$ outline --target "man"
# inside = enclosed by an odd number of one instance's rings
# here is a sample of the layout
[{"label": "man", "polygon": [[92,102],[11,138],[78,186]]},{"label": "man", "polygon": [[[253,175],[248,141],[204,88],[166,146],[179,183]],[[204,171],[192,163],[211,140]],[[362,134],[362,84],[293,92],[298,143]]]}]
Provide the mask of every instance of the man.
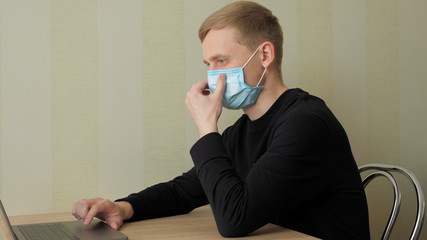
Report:
[{"label": "man", "polygon": [[[209,16],[200,27],[199,34],[202,44],[204,62],[209,66],[208,79],[193,85],[185,100],[188,110],[199,130],[200,138],[189,151],[196,167],[169,182],[159,184],[114,202],[99,198],[79,201],[73,207],[73,215],[89,223],[95,216],[104,220],[115,228],[119,228],[124,220],[133,221],[187,213],[200,206],[210,204],[212,208],[219,232],[226,237],[245,236],[269,222],[324,239],[370,239],[366,200],[361,181],[344,129],[326,106],[323,101],[299,89],[287,89],[282,80],[281,73],[282,44],[283,40],[281,28],[276,17],[267,8],[252,2],[236,2],[228,5]],[[232,109],[243,109],[245,114],[233,125],[219,135],[217,125],[223,106]]]}]

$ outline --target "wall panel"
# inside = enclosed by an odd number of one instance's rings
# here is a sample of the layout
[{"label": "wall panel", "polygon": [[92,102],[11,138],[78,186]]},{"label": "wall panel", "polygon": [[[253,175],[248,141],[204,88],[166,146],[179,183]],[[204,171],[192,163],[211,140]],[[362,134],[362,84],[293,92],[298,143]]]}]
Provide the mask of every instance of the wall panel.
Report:
[{"label": "wall panel", "polygon": [[321,98],[327,103],[329,107],[333,109],[333,83],[332,79],[333,74],[332,69],[333,60],[332,47],[332,11],[331,13],[332,4],[331,0],[311,0],[307,1],[298,1],[297,11],[298,29],[298,87],[312,94]]},{"label": "wall panel", "polygon": [[142,39],[142,1],[137,0],[129,1],[121,1],[109,0],[98,2],[98,75],[99,109],[99,194],[106,198],[116,199],[135,191],[139,191],[143,184],[143,116]]},{"label": "wall panel", "polygon": [[18,1],[2,1],[0,14],[1,30],[0,38],[1,46],[1,121],[1,154],[2,200],[8,210],[12,214],[33,213],[50,211],[52,206],[52,168],[51,163],[52,159],[51,152],[51,83],[50,36],[51,32],[50,25],[50,2],[41,0],[36,2]]},{"label": "wall panel", "polygon": [[[427,144],[427,102],[427,30],[424,23],[427,22],[427,1],[409,0],[407,1],[399,1],[399,20],[398,24],[399,28],[399,60],[398,64],[399,90],[400,106],[399,104],[400,129],[399,133],[400,137],[400,164],[414,172],[419,180],[424,191],[424,195],[427,195],[427,178],[426,174],[427,168],[426,164],[427,160],[426,148]],[[408,237],[410,232],[415,214],[414,210],[415,204],[415,197],[407,197],[407,204],[402,207],[402,212],[401,216],[403,220],[401,240]],[[407,183],[404,187],[406,196],[414,196],[411,185]],[[427,230],[424,222],[423,232],[419,239],[427,239]]]},{"label": "wall panel", "polygon": [[187,111],[184,103],[186,90],[185,71],[185,16],[184,12],[185,1],[181,0],[173,1],[143,1],[143,80],[143,104],[144,114],[143,119],[144,125],[143,129],[144,135],[143,147],[144,151],[144,182],[146,187],[162,181],[166,181],[186,170],[185,160],[188,153],[184,151],[186,147],[185,140],[185,130]]},{"label": "wall panel", "polygon": [[58,211],[71,208],[73,203],[80,198],[98,195],[99,188],[98,115],[98,53],[97,46],[98,42],[97,25],[97,2],[93,0],[68,1],[64,0],[51,0],[52,42],[52,124],[53,154],[53,194],[54,210]]},{"label": "wall panel", "polygon": [[333,1],[333,7],[332,9],[333,17],[333,99],[334,113],[345,129],[349,138],[356,162],[360,165],[367,162],[367,104],[367,72],[366,31],[366,4],[362,1],[344,0]]}]

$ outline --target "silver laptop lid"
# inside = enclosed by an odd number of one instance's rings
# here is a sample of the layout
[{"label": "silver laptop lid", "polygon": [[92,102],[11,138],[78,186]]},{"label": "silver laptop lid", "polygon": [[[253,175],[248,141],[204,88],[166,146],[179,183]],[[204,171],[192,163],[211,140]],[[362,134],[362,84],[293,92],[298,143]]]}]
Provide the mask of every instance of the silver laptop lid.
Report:
[{"label": "silver laptop lid", "polygon": [[12,229],[12,227],[9,220],[1,200],[0,201],[0,239],[3,240],[16,240],[18,239]]}]

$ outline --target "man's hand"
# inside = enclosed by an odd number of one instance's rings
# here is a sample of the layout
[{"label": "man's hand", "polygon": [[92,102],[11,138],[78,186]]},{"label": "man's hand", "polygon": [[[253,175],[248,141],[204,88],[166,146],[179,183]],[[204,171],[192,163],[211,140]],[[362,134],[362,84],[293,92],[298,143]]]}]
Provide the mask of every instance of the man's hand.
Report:
[{"label": "man's hand", "polygon": [[122,225],[124,220],[129,219],[133,214],[133,209],[131,205],[127,202],[112,202],[112,201],[100,198],[96,198],[92,199],[84,199],[80,200],[73,205],[72,213],[75,218],[79,220],[84,220],[84,224],[87,225],[91,223],[94,217],[96,217],[104,221],[113,228],[117,230]]},{"label": "man's hand", "polygon": [[225,87],[225,81],[226,77],[225,74],[221,74],[217,80],[217,87],[214,93],[210,94],[206,89],[208,89],[207,79],[198,83],[194,84],[187,94],[185,102],[191,117],[198,127],[199,131],[200,137],[212,132],[218,132],[218,128],[217,126],[218,120],[222,112],[222,98]]}]

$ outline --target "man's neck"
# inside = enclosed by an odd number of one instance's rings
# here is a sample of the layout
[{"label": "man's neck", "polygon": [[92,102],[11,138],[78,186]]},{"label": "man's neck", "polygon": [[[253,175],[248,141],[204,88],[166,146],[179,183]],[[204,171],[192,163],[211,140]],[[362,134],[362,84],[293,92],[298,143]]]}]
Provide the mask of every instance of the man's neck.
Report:
[{"label": "man's neck", "polygon": [[265,84],[259,95],[257,100],[254,105],[244,110],[245,113],[249,118],[252,121],[256,120],[264,115],[276,101],[288,88],[284,84],[282,79],[280,73],[274,72],[270,72],[268,77],[265,81],[264,80]]}]

